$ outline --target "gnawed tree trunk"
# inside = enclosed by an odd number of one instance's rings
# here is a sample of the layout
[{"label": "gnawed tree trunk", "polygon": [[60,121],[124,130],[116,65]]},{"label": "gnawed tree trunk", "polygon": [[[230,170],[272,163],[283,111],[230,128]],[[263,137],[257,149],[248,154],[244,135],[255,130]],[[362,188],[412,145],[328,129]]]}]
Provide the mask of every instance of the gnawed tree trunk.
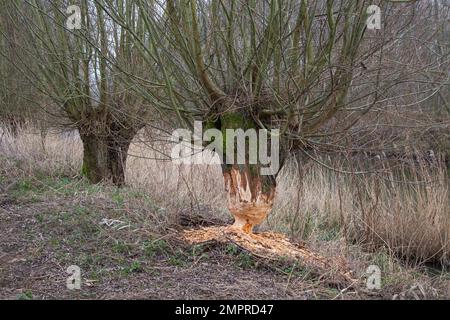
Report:
[{"label": "gnawed tree trunk", "polygon": [[[235,220],[234,225],[237,228],[242,230],[247,233],[252,233],[254,226],[263,222],[272,209],[276,188],[276,175],[262,175],[259,155],[256,164],[249,162],[249,154],[250,148],[255,148],[255,146],[250,146],[250,143],[257,143],[259,147],[259,141],[249,141],[245,143],[245,163],[228,163],[222,165],[222,170],[229,209]],[[229,157],[226,153],[230,151],[226,147],[228,138],[226,134],[227,129],[241,129],[245,131],[251,129],[258,131],[257,127],[250,115],[236,111],[230,111],[223,114],[220,118],[220,126],[224,139],[224,162]],[[234,156],[232,157],[236,162],[238,153],[236,141],[230,141],[234,147]]]},{"label": "gnawed tree trunk", "polygon": [[91,132],[88,130],[79,129],[80,135],[83,145],[83,160],[82,173],[91,183],[110,182],[118,186],[123,186],[125,183],[125,177],[126,163],[129,146],[137,130],[123,129],[117,129],[118,125],[111,124],[108,129],[103,132]]},{"label": "gnawed tree trunk", "polygon": [[235,165],[230,167],[224,166],[223,173],[226,193],[227,193],[228,208],[234,217],[235,221],[233,225],[247,233],[252,233],[253,227],[263,222],[272,209],[276,190],[276,181],[274,176],[265,176],[261,175],[256,165],[247,165],[241,166]]}]

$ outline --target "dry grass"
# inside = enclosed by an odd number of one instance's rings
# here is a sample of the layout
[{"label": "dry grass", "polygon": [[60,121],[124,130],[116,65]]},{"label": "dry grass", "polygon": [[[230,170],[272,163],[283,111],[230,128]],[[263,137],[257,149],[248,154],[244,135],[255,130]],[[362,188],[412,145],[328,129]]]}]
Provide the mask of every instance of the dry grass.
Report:
[{"label": "dry grass", "polygon": [[442,165],[431,166],[423,163],[418,163],[413,166],[402,166],[394,168],[386,168],[381,172],[356,176],[331,171],[314,164],[298,169],[293,166],[283,172],[280,181],[279,190],[281,195],[278,199],[276,208],[269,222],[274,228],[309,241],[319,241],[331,238],[342,238],[348,242],[364,244],[367,249],[374,250],[384,245],[391,254],[404,258],[413,263],[438,261],[445,265],[450,264],[450,228],[449,183],[447,174]]},{"label": "dry grass", "polygon": [[[350,243],[364,244],[367,250],[375,250],[381,246],[385,247],[389,253],[404,258],[413,263],[432,262],[438,261],[448,266],[450,259],[450,220],[448,175],[442,166],[419,163],[411,167],[402,166],[394,169],[385,168],[383,172],[355,176],[331,171],[313,163],[309,163],[300,168],[293,162],[286,166],[279,176],[275,208],[261,229],[282,232],[296,239],[316,243],[333,240]],[[215,217],[225,221],[231,219],[227,212],[220,169],[217,165],[198,165],[190,166],[174,164],[169,161],[157,161],[158,154],[144,143],[142,134],[131,147],[126,176],[128,185],[149,194],[154,201],[172,212],[211,210],[215,213]],[[21,131],[17,137],[13,137],[6,132],[1,134],[0,152],[4,156],[22,161],[24,167],[31,171],[38,169],[55,174],[78,175],[82,157],[82,146],[76,133],[51,133],[44,138],[29,128]]]}]

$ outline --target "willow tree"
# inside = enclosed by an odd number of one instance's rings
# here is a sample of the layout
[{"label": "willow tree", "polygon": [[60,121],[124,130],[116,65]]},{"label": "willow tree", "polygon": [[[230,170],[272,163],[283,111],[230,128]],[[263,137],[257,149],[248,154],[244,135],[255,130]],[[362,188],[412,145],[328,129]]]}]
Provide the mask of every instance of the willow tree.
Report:
[{"label": "willow tree", "polygon": [[[281,143],[280,161],[282,165],[290,152],[305,151],[312,146],[326,143],[328,137],[351,128],[380,97],[380,93],[399,79],[383,83],[379,79],[379,68],[373,68],[372,72],[363,72],[371,57],[383,48],[385,39],[364,41],[367,32],[368,8],[374,1],[334,0],[313,1],[301,0],[216,0],[178,0],[154,1],[150,7],[147,1],[137,0],[150,42],[159,49],[152,51],[141,50],[149,60],[158,62],[164,77],[165,95],[160,101],[176,112],[191,127],[194,120],[202,121],[205,128],[214,128],[225,133],[227,129],[279,130],[279,136],[267,140],[279,138]],[[255,164],[249,161],[248,145],[245,163],[224,163],[222,167],[229,208],[235,218],[237,226],[250,233],[253,226],[261,222],[271,210],[275,194],[277,172],[267,175],[262,174],[261,160]],[[225,141],[222,145],[233,144],[232,153],[237,152],[235,142]],[[394,28],[403,28],[400,24]],[[231,152],[223,148],[222,152]],[[392,7],[387,5],[385,11]]]},{"label": "willow tree", "polygon": [[9,131],[12,135],[16,135],[19,127],[24,121],[29,110],[26,106],[26,99],[30,99],[33,91],[25,76],[24,76],[10,63],[14,58],[18,49],[17,43],[23,42],[23,37],[19,28],[14,28],[13,23],[8,17],[6,7],[6,3],[1,2],[0,7],[0,32],[8,34],[13,41],[9,41],[0,35],[0,124]]},{"label": "willow tree", "polygon": [[[24,41],[20,42],[13,58],[8,62],[20,71],[39,91],[42,95],[50,99],[64,127],[77,128],[84,147],[82,173],[93,183],[104,181],[110,181],[119,186],[125,182],[125,168],[128,149],[133,138],[144,125],[149,109],[138,95],[134,95],[124,75],[131,75],[145,79],[149,78],[142,71],[142,58],[131,44],[130,33],[134,31],[137,35],[142,27],[142,21],[138,19],[134,5],[127,1],[117,0],[112,3],[128,23],[128,29],[123,29],[107,17],[101,4],[83,0],[76,3],[72,1],[22,0],[14,0],[4,5],[9,15],[9,26],[20,26]],[[11,31],[2,33],[4,41],[15,44]],[[80,19],[78,27],[76,19]]]}]

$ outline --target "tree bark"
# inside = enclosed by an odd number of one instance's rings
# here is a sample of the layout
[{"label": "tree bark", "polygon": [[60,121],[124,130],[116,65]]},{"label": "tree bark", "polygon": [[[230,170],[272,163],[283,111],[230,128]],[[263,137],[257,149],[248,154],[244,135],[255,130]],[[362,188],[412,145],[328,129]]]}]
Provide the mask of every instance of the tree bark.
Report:
[{"label": "tree bark", "polygon": [[[259,156],[256,165],[250,162],[249,154],[250,148],[255,148],[255,146],[250,146],[250,143],[256,143],[256,141],[245,143],[245,164],[236,163],[238,151],[236,141],[227,141],[229,138],[226,133],[227,129],[240,129],[245,130],[252,129],[257,131],[257,126],[250,115],[237,111],[229,111],[222,114],[220,118],[220,126],[224,139],[223,149],[224,153],[224,161],[229,158],[226,153],[230,151],[234,152],[234,163],[222,164],[222,170],[228,203],[228,208],[235,219],[234,226],[235,227],[247,233],[252,233],[254,226],[263,222],[273,207],[273,201],[275,196],[276,186],[276,175],[261,175],[261,166]],[[231,142],[234,150],[230,150],[225,146]],[[256,135],[258,146],[260,141],[258,135]]]},{"label": "tree bark", "polygon": [[80,134],[84,149],[83,158],[82,174],[92,183],[110,182],[119,187],[125,184],[126,161],[129,147],[134,136],[134,133],[111,130],[101,133],[91,133],[80,130]]}]

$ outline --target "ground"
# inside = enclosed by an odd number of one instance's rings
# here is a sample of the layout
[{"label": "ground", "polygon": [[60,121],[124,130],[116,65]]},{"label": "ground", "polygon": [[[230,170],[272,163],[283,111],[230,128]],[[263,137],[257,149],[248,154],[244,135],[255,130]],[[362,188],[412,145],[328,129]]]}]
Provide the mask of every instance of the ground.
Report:
[{"label": "ground", "polygon": [[[2,162],[0,180],[0,298],[5,299],[171,299],[334,299],[449,298],[450,276],[446,273],[432,276],[418,275],[407,279],[391,277],[384,281],[382,290],[346,289],[328,285],[300,266],[257,258],[231,244],[209,244],[192,246],[180,241],[177,235],[183,229],[176,217],[176,213],[167,212],[152,201],[151,195],[132,189],[89,184],[80,178],[36,172],[28,172],[13,161]],[[65,270],[73,264],[81,268],[82,285],[80,290],[70,290],[65,286],[68,275]]]}]

